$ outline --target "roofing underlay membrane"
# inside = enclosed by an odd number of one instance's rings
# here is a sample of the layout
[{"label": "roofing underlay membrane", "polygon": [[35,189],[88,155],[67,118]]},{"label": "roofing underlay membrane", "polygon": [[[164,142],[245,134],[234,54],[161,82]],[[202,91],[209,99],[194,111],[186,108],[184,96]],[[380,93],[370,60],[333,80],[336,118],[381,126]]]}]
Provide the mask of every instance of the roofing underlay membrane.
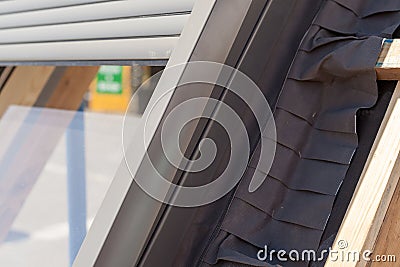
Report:
[{"label": "roofing underlay membrane", "polygon": [[[378,99],[378,88],[374,69],[380,50],[383,38],[390,38],[400,23],[400,2],[396,0],[381,1],[367,0],[330,0],[325,2],[308,31],[298,51],[276,104],[275,115],[278,142],[275,160],[270,172],[256,168],[255,159],[251,162],[242,180],[228,206],[227,212],[214,230],[215,234],[202,255],[200,266],[267,266],[278,264],[285,266],[307,266],[310,262],[281,262],[277,261],[262,262],[257,259],[257,252],[267,244],[269,250],[318,250],[339,190],[349,170],[354,155],[359,145],[357,131],[356,115],[359,110],[373,107]],[[247,192],[253,172],[261,172],[268,177],[262,186],[254,193]],[[375,117],[382,118],[391,92],[385,92]],[[360,169],[368,152],[364,149],[360,154],[356,167]],[[360,140],[368,147],[374,134]],[[365,119],[370,112],[366,111],[357,114]],[[330,234],[324,234],[329,240]]]}]

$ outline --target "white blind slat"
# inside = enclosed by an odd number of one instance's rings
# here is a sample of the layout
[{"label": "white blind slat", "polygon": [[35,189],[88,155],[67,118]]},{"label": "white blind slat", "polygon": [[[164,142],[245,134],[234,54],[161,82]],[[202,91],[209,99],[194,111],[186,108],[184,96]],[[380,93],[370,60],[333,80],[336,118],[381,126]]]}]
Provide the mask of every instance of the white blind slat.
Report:
[{"label": "white blind slat", "polygon": [[37,10],[51,8],[70,6],[78,5],[83,4],[87,4],[101,2],[106,2],[111,0],[34,0],[36,1],[28,0],[15,0],[11,1],[0,1],[0,14],[13,13],[27,11]]},{"label": "white blind slat", "polygon": [[0,62],[12,62],[21,61],[25,62],[46,61],[72,61],[101,60],[168,60],[180,37],[162,37],[158,38],[127,39],[87,41],[43,43],[35,44],[0,45]]},{"label": "white blind slat", "polygon": [[190,15],[176,15],[174,16],[169,16],[151,17],[103,21],[45,26],[22,28],[0,30],[0,44],[39,42],[58,41],[90,39],[115,38],[126,38],[139,37],[156,36],[179,35]]},{"label": "white blind slat", "polygon": [[[194,3],[194,0],[158,0],[154,1],[146,0],[127,0],[123,1],[115,1],[99,3],[87,5],[83,5],[52,9],[48,9],[11,14],[0,15],[0,28],[30,27],[31,26],[56,24],[88,21],[143,16],[160,15],[172,13],[186,12],[190,12]],[[36,1],[32,1],[33,6]]]}]

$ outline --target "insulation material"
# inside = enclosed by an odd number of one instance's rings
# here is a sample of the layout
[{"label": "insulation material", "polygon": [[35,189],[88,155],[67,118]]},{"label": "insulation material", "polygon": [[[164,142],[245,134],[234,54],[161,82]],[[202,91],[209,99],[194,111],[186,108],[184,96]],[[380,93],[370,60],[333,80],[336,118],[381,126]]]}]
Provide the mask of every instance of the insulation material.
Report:
[{"label": "insulation material", "polygon": [[309,261],[281,262],[275,258],[262,262],[257,259],[257,252],[266,246],[271,250],[299,251],[308,250],[317,251],[337,194],[349,168],[358,145],[356,114],[358,110],[372,107],[377,101],[378,91],[374,69],[380,50],[383,37],[390,37],[400,23],[400,4],[398,0],[378,1],[365,1],[331,0],[326,2],[314,21],[300,47],[279,97],[274,114],[277,126],[278,146],[273,166],[261,188],[252,194],[247,191],[253,171],[264,172],[251,162],[230,204],[228,210],[216,231],[215,237],[210,243],[202,260],[201,266],[270,266],[276,264],[287,266],[307,266]]}]

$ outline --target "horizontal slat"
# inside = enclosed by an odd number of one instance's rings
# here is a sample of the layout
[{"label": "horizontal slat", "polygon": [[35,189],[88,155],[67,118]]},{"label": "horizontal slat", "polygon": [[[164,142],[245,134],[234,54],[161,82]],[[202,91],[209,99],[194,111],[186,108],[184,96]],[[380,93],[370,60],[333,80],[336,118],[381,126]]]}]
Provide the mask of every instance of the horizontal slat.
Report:
[{"label": "horizontal slat", "polygon": [[0,29],[8,28],[23,27],[68,23],[99,20],[131,17],[157,15],[186,12],[190,12],[193,6],[195,0],[127,0],[123,1],[115,1],[92,4],[40,10],[10,14],[0,15]]},{"label": "horizontal slat", "polygon": [[0,62],[16,62],[21,61],[25,62],[48,61],[74,61],[97,60],[164,60],[169,58],[180,37],[160,37],[158,38],[147,38],[125,39],[108,40],[86,41],[64,42],[41,43],[8,45],[0,45]]},{"label": "horizontal slat", "polygon": [[36,1],[28,0],[16,0],[12,1],[0,1],[0,14],[13,13],[27,11],[37,10],[50,8],[70,6],[84,4],[100,2],[112,1],[114,0],[34,0]]},{"label": "horizontal slat", "polygon": [[190,15],[175,15],[173,16],[168,16],[150,17],[104,21],[56,25],[31,27],[23,28],[0,30],[0,44],[21,43],[27,43],[53,41],[80,40],[114,38],[125,38],[151,36],[158,36],[179,35]]}]

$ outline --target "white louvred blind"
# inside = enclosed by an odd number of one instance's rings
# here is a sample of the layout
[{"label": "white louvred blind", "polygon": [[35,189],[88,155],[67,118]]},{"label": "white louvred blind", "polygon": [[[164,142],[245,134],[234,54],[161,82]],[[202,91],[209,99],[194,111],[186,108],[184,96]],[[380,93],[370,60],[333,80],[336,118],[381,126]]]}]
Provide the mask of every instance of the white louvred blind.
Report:
[{"label": "white louvred blind", "polygon": [[14,0],[12,1],[0,1],[0,62],[68,61],[103,60],[165,60],[169,58],[189,17],[195,0],[115,0],[111,1],[101,0]]}]

